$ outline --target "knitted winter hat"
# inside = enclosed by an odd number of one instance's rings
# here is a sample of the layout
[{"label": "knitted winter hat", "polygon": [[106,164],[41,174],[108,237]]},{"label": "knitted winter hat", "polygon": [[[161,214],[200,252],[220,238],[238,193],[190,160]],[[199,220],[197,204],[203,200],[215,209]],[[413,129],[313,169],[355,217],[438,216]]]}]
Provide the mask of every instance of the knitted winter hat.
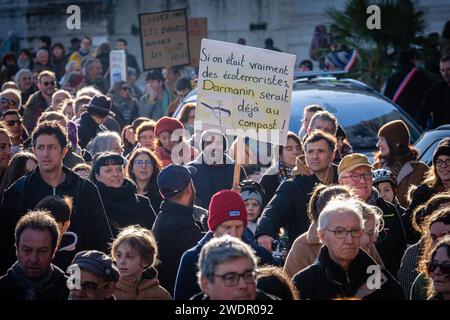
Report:
[{"label": "knitted winter hat", "polygon": [[378,132],[378,137],[383,137],[397,144],[409,146],[409,139],[410,135],[409,130],[405,123],[401,120],[396,120],[388,123],[381,127]]},{"label": "knitted winter hat", "polygon": [[247,213],[244,201],[241,197],[239,193],[231,190],[222,190],[212,196],[209,208],[208,226],[211,231],[215,231],[219,225],[227,221],[232,220],[240,220],[244,223],[244,227],[248,226],[247,225]]},{"label": "knitted winter hat", "polygon": [[155,136],[158,137],[161,133],[165,131],[172,132],[176,130],[177,129],[184,129],[184,127],[182,123],[178,120],[177,119],[165,116],[158,120],[158,121],[155,126],[154,133],[155,131]]},{"label": "knitted winter hat", "polygon": [[442,155],[450,156],[450,138],[443,138],[439,143],[434,152],[433,159],[433,164],[434,164],[439,156]]}]

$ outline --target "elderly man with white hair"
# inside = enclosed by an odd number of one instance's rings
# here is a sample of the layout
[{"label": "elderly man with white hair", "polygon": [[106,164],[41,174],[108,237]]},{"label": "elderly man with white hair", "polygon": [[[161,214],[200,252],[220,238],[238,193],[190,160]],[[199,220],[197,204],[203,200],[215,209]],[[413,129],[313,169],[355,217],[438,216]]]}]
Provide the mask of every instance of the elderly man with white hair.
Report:
[{"label": "elderly man with white hair", "polygon": [[293,282],[298,287],[301,299],[311,299],[315,300],[356,298],[357,299],[403,299],[402,289],[396,280],[385,270],[380,266],[364,251],[360,249],[360,241],[363,234],[364,221],[361,210],[355,200],[335,198],[331,200],[320,214],[318,222],[318,232],[319,238],[323,245],[317,259],[313,264],[297,273],[293,278]]}]

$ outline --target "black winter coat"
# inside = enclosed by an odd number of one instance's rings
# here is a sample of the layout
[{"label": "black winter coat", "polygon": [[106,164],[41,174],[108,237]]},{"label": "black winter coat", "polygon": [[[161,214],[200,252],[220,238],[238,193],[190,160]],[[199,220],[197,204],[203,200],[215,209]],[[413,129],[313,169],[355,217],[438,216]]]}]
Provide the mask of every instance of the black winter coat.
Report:
[{"label": "black winter coat", "polygon": [[[209,165],[202,161],[203,153],[202,153],[193,161],[187,164],[194,167],[197,169],[197,173],[192,178],[196,192],[195,204],[208,210],[210,201],[213,195],[218,192],[225,189],[232,189],[234,170],[234,161],[229,156],[225,155],[226,161],[224,165]],[[246,179],[246,174],[243,168],[241,167],[240,181]]]},{"label": "black winter coat", "polygon": [[[415,118],[419,111],[426,92],[429,90],[432,79],[426,74],[424,70],[418,69],[404,89],[396,102],[399,105],[413,118]],[[387,81],[384,95],[389,98],[393,99],[402,82],[411,70],[413,66],[409,68],[403,68],[394,73]]]},{"label": "black winter coat", "polygon": [[[407,239],[409,244],[418,242],[421,237],[421,234],[412,228],[412,224],[413,214],[416,209],[420,206],[424,204],[431,198],[438,193],[426,184],[420,184],[416,189],[412,191],[410,195],[411,199],[411,202],[404,215],[403,219],[411,222],[408,224],[409,228],[405,230],[407,233]],[[419,217],[416,217],[416,223],[417,222],[424,218],[419,212]]]},{"label": "black winter coat", "polygon": [[[300,271],[293,277],[293,281],[299,291],[301,299],[322,300],[326,300],[340,298],[351,298],[355,297],[358,290],[362,285],[366,284],[368,279],[374,272],[368,272],[368,267],[376,265],[376,262],[367,254],[361,249],[356,257],[351,263],[347,272],[339,265],[330,258],[327,247],[323,246],[320,250],[319,255],[315,262],[310,266]],[[389,272],[379,267],[387,281],[383,283],[380,288],[371,293],[367,292],[359,298],[370,300],[404,300],[402,289],[398,283]]]},{"label": "black winter coat", "polygon": [[128,226],[138,224],[148,229],[151,229],[155,220],[156,215],[147,197],[136,194],[136,186],[131,180],[125,179],[122,187],[118,188],[108,187],[97,180],[95,183],[98,189],[113,232],[113,236],[116,237],[120,230]]},{"label": "black winter coat", "polygon": [[[36,294],[36,301],[43,300],[51,301],[60,300],[67,300],[69,295],[69,291],[66,283],[67,279],[63,271],[54,265],[53,266],[53,274],[47,286],[42,290]],[[9,269],[7,273],[0,278],[0,301],[26,301],[24,289],[18,285],[11,269]]]},{"label": "black winter coat", "polygon": [[[262,235],[268,235],[275,239],[278,235],[280,228],[283,227],[287,229],[289,242],[291,245],[296,238],[308,230],[309,222],[307,215],[307,208],[311,195],[313,189],[319,181],[315,175],[310,176],[296,176],[281,183],[272,199],[267,205],[262,213],[255,232],[255,239]],[[334,173],[333,182],[338,183],[337,166],[332,166]]]},{"label": "black winter coat", "polygon": [[94,120],[89,112],[84,112],[81,116],[76,122],[78,129],[79,144],[82,149],[85,149],[88,143],[99,133],[107,130],[102,125],[98,125]]},{"label": "black winter coat", "polygon": [[406,249],[406,236],[403,225],[402,219],[395,206],[378,196],[375,203],[369,203],[380,208],[383,212],[384,228],[379,234],[375,244],[386,269],[393,275],[397,275],[403,255]]},{"label": "black winter coat", "polygon": [[73,255],[80,251],[87,250],[97,250],[108,252],[108,243],[111,241],[112,235],[108,220],[104,210],[102,202],[96,186],[91,182],[79,176],[67,168],[63,168],[65,175],[65,179],[58,187],[54,188],[49,185],[43,180],[38,168],[21,178],[5,191],[2,204],[0,216],[0,233],[2,237],[0,244],[1,259],[0,260],[0,274],[4,274],[16,259],[14,245],[14,233],[15,227],[19,219],[23,215],[29,210],[33,209],[38,202],[47,196],[52,195],[67,195],[73,198],[73,209],[71,217],[71,224],[68,231],[76,233],[78,237],[77,247]]},{"label": "black winter coat", "polygon": [[441,125],[450,123],[450,88],[449,83],[442,81],[432,87],[427,93],[425,97],[421,108],[417,116],[417,122],[425,128],[426,126],[427,119],[431,112],[433,112],[433,119],[431,129],[436,128]]},{"label": "black winter coat", "polygon": [[263,187],[266,194],[266,201],[269,202],[273,197],[280,184],[280,182],[279,178],[277,174],[266,174],[262,176],[260,183],[262,187]]},{"label": "black winter coat", "polygon": [[161,209],[156,218],[153,228],[154,235],[158,244],[160,263],[157,267],[159,274],[160,285],[168,290],[172,296],[179,263],[183,253],[197,244],[197,243],[203,236],[201,223],[194,218],[194,210],[192,206],[184,206],[168,200],[164,200],[161,204]]}]

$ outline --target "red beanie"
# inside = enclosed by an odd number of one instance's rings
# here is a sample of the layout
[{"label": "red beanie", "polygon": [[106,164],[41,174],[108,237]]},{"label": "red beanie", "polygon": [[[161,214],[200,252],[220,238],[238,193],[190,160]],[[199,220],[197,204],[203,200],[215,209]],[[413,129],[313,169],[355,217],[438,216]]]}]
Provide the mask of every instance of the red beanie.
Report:
[{"label": "red beanie", "polygon": [[242,220],[245,228],[247,225],[247,213],[246,209],[245,204],[239,193],[231,190],[222,190],[217,193],[212,197],[210,202],[209,209],[208,226],[211,231],[215,231],[218,226],[223,223],[230,220]]},{"label": "red beanie", "polygon": [[157,122],[154,129],[155,135],[157,138],[162,132],[167,131],[172,132],[176,130],[177,129],[184,129],[184,127],[182,123],[178,120],[177,119],[165,116],[165,117],[160,118]]}]

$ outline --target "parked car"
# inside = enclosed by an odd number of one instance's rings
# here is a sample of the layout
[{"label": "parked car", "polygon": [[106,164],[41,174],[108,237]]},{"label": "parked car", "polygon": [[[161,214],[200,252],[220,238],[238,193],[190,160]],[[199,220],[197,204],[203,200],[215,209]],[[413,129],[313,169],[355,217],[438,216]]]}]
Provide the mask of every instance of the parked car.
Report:
[{"label": "parked car", "polygon": [[410,131],[411,143],[415,143],[422,131],[421,127],[400,107],[387,98],[363,83],[352,79],[320,78],[315,78],[311,79],[294,81],[294,89],[292,95],[292,101],[290,123],[290,130],[296,133],[300,130],[304,107],[311,104],[318,104],[324,107],[328,111],[335,115],[340,125],[345,129],[348,139],[353,147],[354,152],[361,152],[371,157],[376,150],[376,144],[378,140],[377,134],[380,127],[390,121],[399,119],[404,121],[407,125]]},{"label": "parked car", "polygon": [[434,151],[438,144],[441,139],[445,138],[450,137],[450,124],[446,124],[439,127],[433,130],[427,131],[423,133],[417,141],[414,146],[419,152],[419,160],[422,161],[428,165],[431,165]]},{"label": "parked car", "polygon": [[[401,119],[406,123],[410,131],[411,143],[416,142],[423,130],[402,108],[364,83],[351,79],[337,79],[333,77],[316,77],[296,80],[293,87],[289,129],[295,133],[299,133],[304,108],[311,104],[319,104],[336,116],[341,126],[345,129],[348,138],[355,152],[365,153],[371,160],[376,149],[376,144],[378,140],[377,134],[380,127],[389,121]],[[184,101],[191,102],[196,101],[196,92],[192,91]]]}]

